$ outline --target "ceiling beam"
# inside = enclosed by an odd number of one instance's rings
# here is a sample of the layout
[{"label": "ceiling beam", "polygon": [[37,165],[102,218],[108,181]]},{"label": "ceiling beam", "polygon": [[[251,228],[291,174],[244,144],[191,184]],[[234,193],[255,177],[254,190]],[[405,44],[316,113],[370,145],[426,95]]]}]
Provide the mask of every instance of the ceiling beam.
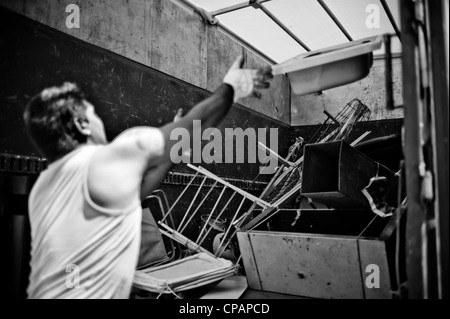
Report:
[{"label": "ceiling beam", "polygon": [[243,39],[231,30],[219,22],[218,21],[217,25],[219,28],[219,30],[234,40],[246,49],[258,55],[267,62],[272,65],[276,65],[277,63],[271,58],[248,42]]},{"label": "ceiling beam", "polygon": [[228,7],[209,13],[215,16],[228,13],[245,8],[251,6],[262,11],[273,21],[285,32],[296,42],[301,46],[307,51],[311,51],[309,47],[290,30],[274,15],[266,8],[262,4],[271,0],[250,0],[247,5],[243,5],[231,7]]},{"label": "ceiling beam", "polygon": [[318,0],[318,2],[326,12],[333,21],[339,28],[347,38],[349,41],[353,41],[353,39],[346,29],[345,28],[331,10],[326,4],[324,1],[325,0]]},{"label": "ceiling beam", "polygon": [[400,41],[401,41],[401,32],[397,24],[389,7],[385,0],[380,0],[381,3],[387,15],[390,22],[394,29],[396,34]]},{"label": "ceiling beam", "polygon": [[[242,46],[246,49],[254,53],[259,56],[269,64],[273,65],[277,64],[274,60],[245,40],[237,34],[228,28],[224,25],[214,16],[209,12],[195,5],[188,0],[171,0],[172,2],[184,5],[191,9],[202,17],[204,21],[206,21],[212,25],[217,25],[219,30],[231,38]],[[225,13],[241,9],[237,7],[233,9],[229,8]],[[249,4],[243,7],[251,6]]]},{"label": "ceiling beam", "polygon": [[311,51],[311,49],[299,38],[287,27],[273,14],[266,8],[265,7],[262,3],[267,1],[256,0],[254,3],[254,6],[261,10],[271,19],[285,32],[295,41],[307,51]]},{"label": "ceiling beam", "polygon": [[211,11],[210,14],[214,16],[222,14],[228,13],[245,8],[251,6],[251,2],[253,1],[247,1],[247,3],[246,4],[242,4],[226,7],[224,7],[214,11]]}]

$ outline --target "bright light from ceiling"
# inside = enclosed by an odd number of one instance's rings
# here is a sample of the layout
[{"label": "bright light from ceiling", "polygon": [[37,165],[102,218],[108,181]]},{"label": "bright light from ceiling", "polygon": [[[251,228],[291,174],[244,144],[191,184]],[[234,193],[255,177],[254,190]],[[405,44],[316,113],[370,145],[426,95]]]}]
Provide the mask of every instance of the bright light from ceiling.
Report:
[{"label": "bright light from ceiling", "polygon": [[[250,1],[238,0],[188,0],[193,4],[204,9],[218,19],[223,26],[240,38],[277,63],[283,62],[302,53],[306,52],[304,48],[261,10],[248,5]],[[262,5],[311,50],[316,50],[347,42],[347,38],[317,0],[272,0],[261,2]],[[385,33],[396,33],[382,5],[380,0],[322,0],[334,15],[351,37],[355,40]],[[399,6],[399,0],[386,0],[396,24],[400,27]],[[371,12],[368,8],[373,8],[373,4],[379,11],[379,27],[371,28],[366,23]],[[401,43],[397,37],[392,37],[392,53],[401,53]],[[384,54],[384,48],[374,52],[375,55]]]},{"label": "bright light from ceiling", "polygon": [[312,50],[315,50],[343,43],[348,41],[344,34],[320,5],[317,0],[275,0],[263,3],[263,5]]},{"label": "bright light from ceiling", "polygon": [[[377,35],[387,33],[395,34],[395,31],[390,21],[379,0],[323,0],[334,14],[350,35],[355,40]],[[379,26],[372,27],[372,25],[366,21],[371,21],[371,17],[375,14],[372,8],[377,8],[379,13]],[[392,52],[401,52],[401,45],[398,38],[393,38],[392,45]],[[387,0],[387,2],[390,8],[397,8],[397,10],[393,10],[393,16],[398,18],[398,1]],[[376,51],[373,54],[380,54],[384,53],[384,49]]]},{"label": "bright light from ceiling", "polygon": [[303,48],[261,10],[250,7],[216,16],[223,25],[234,33],[239,35],[242,39],[263,52],[277,63],[283,62],[302,53],[307,52]]}]

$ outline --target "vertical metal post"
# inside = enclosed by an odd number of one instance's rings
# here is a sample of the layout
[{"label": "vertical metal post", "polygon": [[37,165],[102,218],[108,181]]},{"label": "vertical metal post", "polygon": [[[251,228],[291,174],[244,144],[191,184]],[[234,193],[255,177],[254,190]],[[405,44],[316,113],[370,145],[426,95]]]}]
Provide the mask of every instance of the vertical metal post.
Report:
[{"label": "vertical metal post", "polygon": [[420,155],[419,116],[419,102],[420,98],[419,81],[419,61],[417,46],[417,34],[415,26],[415,2],[411,0],[404,0],[400,2],[401,6],[402,40],[403,48],[402,52],[403,66],[403,87],[404,103],[405,155],[406,185],[408,201],[406,233],[406,248],[407,254],[406,258],[408,283],[408,294],[410,298],[417,299],[423,298],[423,283],[422,278],[421,227],[425,220],[425,214],[423,213],[420,201],[421,195],[420,191],[421,179],[419,172]]},{"label": "vertical metal post", "polygon": [[384,38],[385,50],[385,84],[386,104],[386,108],[389,110],[393,110],[394,108],[393,87],[392,70],[392,63],[391,40],[391,35],[389,34],[385,34],[383,38]]},{"label": "vertical metal post", "polygon": [[448,1],[443,1],[427,0],[428,8],[429,34],[432,74],[432,95],[433,99],[432,104],[433,132],[432,131],[434,165],[435,191],[436,200],[435,205],[437,262],[438,266],[438,296],[445,299],[449,298],[449,199],[448,195],[449,185],[449,145],[448,141],[449,137],[449,107],[448,90],[449,86],[447,74],[449,66],[447,53],[444,44],[448,39],[448,22],[445,18],[445,14],[448,14]]}]

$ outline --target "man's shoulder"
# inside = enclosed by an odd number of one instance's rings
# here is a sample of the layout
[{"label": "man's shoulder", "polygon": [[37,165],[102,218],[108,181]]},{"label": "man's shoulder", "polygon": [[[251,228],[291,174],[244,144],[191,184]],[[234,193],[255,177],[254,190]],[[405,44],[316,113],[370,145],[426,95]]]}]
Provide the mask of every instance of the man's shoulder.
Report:
[{"label": "man's shoulder", "polygon": [[74,150],[52,163],[43,171],[41,173],[34,184],[30,194],[30,203],[34,203],[36,198],[44,195],[52,196],[60,191],[76,184],[80,179],[76,176],[82,176],[87,169],[89,163],[93,153],[99,148],[94,145],[85,145]]},{"label": "man's shoulder", "polygon": [[133,162],[137,161],[141,161],[146,164],[150,160],[161,156],[164,154],[165,144],[165,138],[161,129],[153,127],[134,127],[123,132],[107,145],[103,151],[99,152],[99,156],[105,161],[105,157],[115,160],[122,160],[129,161],[131,158]]}]

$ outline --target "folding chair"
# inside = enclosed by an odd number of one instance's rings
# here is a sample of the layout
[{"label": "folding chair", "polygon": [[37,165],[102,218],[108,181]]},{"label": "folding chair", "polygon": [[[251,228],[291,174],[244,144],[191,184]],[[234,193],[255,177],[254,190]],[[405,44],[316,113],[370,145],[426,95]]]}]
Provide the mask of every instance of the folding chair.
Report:
[{"label": "folding chair", "polygon": [[[188,164],[196,173],[169,209],[167,197],[162,190],[156,191],[146,199],[150,200],[156,199],[163,217],[158,222],[160,232],[171,240],[180,244],[187,248],[191,255],[186,257],[181,254],[167,262],[163,261],[157,266],[153,265],[136,271],[133,283],[135,287],[161,295],[171,293],[175,295],[179,292],[203,286],[233,275],[237,272],[238,262],[236,264],[221,257],[228,247],[237,231],[239,224],[236,224],[237,217],[241,213],[244,202],[248,200],[263,208],[268,208],[270,204],[226,181],[203,168]],[[210,220],[221,218],[229,205],[236,196],[241,196],[242,200],[220,242],[214,254],[201,246],[215,225]],[[223,187],[196,240],[190,239],[182,234],[190,224],[212,192],[219,185]],[[201,178],[201,182],[193,198],[181,221],[176,228],[172,218],[173,210],[197,178]],[[214,214],[218,207],[219,203],[228,189],[233,191],[218,215],[214,218]],[[195,203],[207,181],[213,184],[197,206],[193,209]],[[167,220],[171,220],[171,225],[167,224]],[[236,227],[236,231],[231,231],[232,227]]]}]

